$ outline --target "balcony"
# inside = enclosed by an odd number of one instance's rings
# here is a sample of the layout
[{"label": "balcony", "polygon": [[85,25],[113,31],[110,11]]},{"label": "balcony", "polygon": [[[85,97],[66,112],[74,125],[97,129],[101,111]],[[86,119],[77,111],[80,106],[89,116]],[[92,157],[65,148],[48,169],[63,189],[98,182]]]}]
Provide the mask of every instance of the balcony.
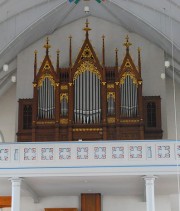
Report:
[{"label": "balcony", "polygon": [[82,141],[72,142],[54,142],[36,143],[4,143],[0,144],[0,169],[1,177],[6,176],[4,177],[19,176],[39,175],[43,170],[44,175],[71,175],[83,175],[90,174],[95,176],[100,175],[143,175],[152,174],[156,175],[161,174],[176,174],[180,156],[180,142],[171,140],[159,140],[137,141],[108,141],[86,142]]}]

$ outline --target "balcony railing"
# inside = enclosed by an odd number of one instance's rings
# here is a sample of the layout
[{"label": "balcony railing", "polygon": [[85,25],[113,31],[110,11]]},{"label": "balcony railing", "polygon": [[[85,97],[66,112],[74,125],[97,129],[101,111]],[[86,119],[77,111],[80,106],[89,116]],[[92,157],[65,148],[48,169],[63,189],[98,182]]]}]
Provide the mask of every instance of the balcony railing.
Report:
[{"label": "balcony railing", "polygon": [[5,175],[33,173],[37,174],[42,171],[46,174],[62,173],[65,174],[77,174],[81,173],[104,174],[145,174],[149,173],[156,174],[160,174],[164,172],[172,174],[177,172],[180,156],[180,141],[166,140],[155,140],[141,141],[143,140],[136,141],[108,141],[86,142],[82,141],[72,142],[65,142],[19,143],[0,143],[0,172],[1,176]]}]

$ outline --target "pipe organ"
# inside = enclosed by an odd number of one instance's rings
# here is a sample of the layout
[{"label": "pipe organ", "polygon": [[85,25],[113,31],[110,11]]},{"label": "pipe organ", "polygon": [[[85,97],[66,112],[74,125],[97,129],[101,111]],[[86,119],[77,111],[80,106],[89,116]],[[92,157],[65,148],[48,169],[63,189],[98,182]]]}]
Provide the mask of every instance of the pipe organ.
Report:
[{"label": "pipe organ", "polygon": [[53,65],[49,54],[50,45],[48,37],[44,47],[46,51],[41,67],[37,70],[37,51],[35,51],[34,66],[33,99],[19,99],[19,117],[17,137],[18,141],[71,141],[80,139],[85,140],[109,140],[162,139],[160,96],[142,96],[141,59],[141,52],[138,48],[138,65],[137,68],[131,56],[130,49],[131,44],[127,35],[124,43],[125,53],[122,64],[118,65],[118,49],[115,50],[115,65],[112,67],[105,67],[105,36],[102,37],[102,65],[95,52],[89,39],[89,32],[90,30],[88,21],[86,21],[85,32],[85,40],[74,64],[72,62],[72,46],[71,48],[72,37],[70,37],[69,58],[69,67],[65,68],[61,68],[59,62],[59,51],[57,51],[57,61],[56,66]]}]

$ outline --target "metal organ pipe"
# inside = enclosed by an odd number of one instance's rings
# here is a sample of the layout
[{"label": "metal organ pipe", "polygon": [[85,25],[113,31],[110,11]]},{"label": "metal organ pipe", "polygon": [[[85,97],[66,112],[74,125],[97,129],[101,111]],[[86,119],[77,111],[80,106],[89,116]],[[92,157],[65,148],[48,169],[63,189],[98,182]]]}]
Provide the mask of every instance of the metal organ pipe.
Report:
[{"label": "metal organ pipe", "polygon": [[43,119],[53,119],[54,117],[55,102],[54,93],[54,87],[51,83],[51,81],[47,78],[46,77],[43,81],[41,86],[39,86],[38,91],[38,118]]},{"label": "metal organ pipe", "polygon": [[136,117],[137,115],[137,96],[137,85],[133,83],[133,81],[131,77],[130,76],[126,76],[126,77],[123,84],[121,86],[121,116],[124,117]]},{"label": "metal organ pipe", "polygon": [[75,88],[74,89],[75,94],[74,113],[74,119],[75,123],[91,124],[92,123],[100,123],[101,118],[101,114],[100,89],[100,84],[101,86],[100,80],[96,74],[91,72],[91,71],[86,70],[88,71],[85,71],[76,78],[74,84]]}]

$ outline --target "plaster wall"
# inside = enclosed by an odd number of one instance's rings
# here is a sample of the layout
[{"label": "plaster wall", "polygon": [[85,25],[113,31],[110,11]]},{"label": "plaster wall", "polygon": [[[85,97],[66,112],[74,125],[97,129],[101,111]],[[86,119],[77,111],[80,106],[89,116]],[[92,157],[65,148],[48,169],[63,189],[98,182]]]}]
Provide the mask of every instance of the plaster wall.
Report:
[{"label": "plaster wall", "polygon": [[178,82],[173,83],[173,81],[171,78],[167,77],[166,79],[167,95],[167,116],[168,122],[167,120],[168,130],[168,139],[176,139],[180,140],[180,103],[180,86]]},{"label": "plaster wall", "polygon": [[16,138],[16,134],[15,136],[16,131],[15,127],[16,117],[17,112],[16,111],[17,107],[16,92],[16,84],[14,84],[0,99],[0,127],[1,137],[3,137],[3,141],[8,142],[13,142]]},{"label": "plaster wall", "polygon": [[[80,211],[80,196],[51,196],[53,197],[48,197],[42,198],[40,203],[36,204],[35,205],[31,198],[27,197],[22,197],[21,204],[21,210],[32,211],[44,211],[44,208],[76,208]],[[119,210],[134,211],[142,211],[146,210],[146,202],[142,200],[142,196],[108,196],[104,195],[103,197],[102,195],[102,211],[115,211]],[[155,201],[156,199],[156,211],[172,211],[171,208],[171,201],[169,197],[170,196],[156,196]],[[173,211],[177,211],[179,210],[173,209]],[[6,210],[2,210],[5,211],[9,211],[8,209]]]}]

